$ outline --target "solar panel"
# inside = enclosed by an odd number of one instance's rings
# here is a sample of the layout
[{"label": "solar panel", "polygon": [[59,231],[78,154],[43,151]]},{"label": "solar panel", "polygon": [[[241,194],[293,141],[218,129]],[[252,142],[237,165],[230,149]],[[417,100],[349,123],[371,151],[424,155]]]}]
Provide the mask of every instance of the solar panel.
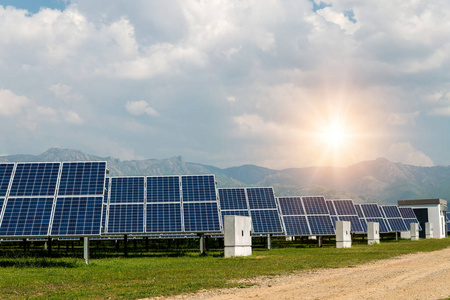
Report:
[{"label": "solar panel", "polygon": [[352,200],[333,200],[333,203],[336,210],[336,214],[340,216],[348,215],[357,216],[357,212],[355,208]]},{"label": "solar panel", "polygon": [[0,236],[47,236],[48,232],[51,213],[54,199],[51,197],[35,197],[29,198],[9,198],[7,201],[3,218],[0,227]]},{"label": "solar panel", "polygon": [[[447,222],[446,223],[447,231],[450,231],[450,212],[447,212],[446,215]],[[406,224],[406,221],[405,222]]]},{"label": "solar panel", "polygon": [[311,233],[311,235],[334,235],[335,233],[334,225],[329,213],[324,197],[318,196],[320,197],[301,197],[303,206],[307,215],[307,219]]},{"label": "solar panel", "polygon": [[360,218],[356,215],[352,216],[340,216],[338,217],[340,221],[350,221],[351,223],[351,232],[365,232],[365,231],[361,223]]},{"label": "solar panel", "polygon": [[386,233],[390,232],[390,230],[387,226],[383,218],[367,218],[365,219],[366,223],[369,222],[375,222],[379,223],[379,232],[382,233]]},{"label": "solar panel", "polygon": [[307,216],[284,216],[283,218],[286,230],[286,235],[291,236],[306,236],[311,235],[311,231],[310,231],[306,217]]},{"label": "solar panel", "polygon": [[8,163],[1,163],[0,166],[0,197],[5,197],[7,194],[7,192],[9,185],[12,173],[14,168],[14,164]]},{"label": "solar panel", "polygon": [[264,188],[246,188],[246,190],[248,198],[249,208],[252,209],[276,209],[277,207],[275,198],[273,188],[270,187],[266,188],[262,187]]},{"label": "solar panel", "polygon": [[[217,202],[193,202],[195,203],[183,202],[184,216],[184,224],[186,232],[217,232],[221,230],[220,225],[218,205]],[[183,195],[184,193],[184,185],[183,187]]]},{"label": "solar panel", "polygon": [[216,201],[217,199],[215,184],[215,180],[213,175],[192,175],[188,176],[182,176],[183,202],[197,202],[212,201]]},{"label": "solar panel", "polygon": [[250,213],[252,219],[253,231],[256,234],[279,233],[282,233],[283,231],[278,212],[275,208],[274,210],[251,210]]},{"label": "solar panel", "polygon": [[336,215],[336,211],[332,201],[330,200],[326,200],[326,204],[329,212],[331,216],[332,216]]},{"label": "solar panel", "polygon": [[362,203],[364,204],[360,204],[360,206],[364,213],[365,218],[383,218],[383,216],[379,208],[378,204],[370,204]]},{"label": "solar panel", "polygon": [[[152,176],[147,178],[147,202],[150,203],[173,202],[181,202],[180,193],[180,176]],[[189,180],[186,180],[193,186],[197,187],[196,192],[198,189],[197,185]],[[209,193],[209,191],[203,191],[200,193]],[[191,186],[186,186],[185,188],[189,188]],[[189,200],[184,199],[188,202]]]},{"label": "solar panel", "polygon": [[412,208],[410,207],[399,207],[400,215],[401,213],[402,218],[415,219],[416,219],[416,216]]},{"label": "solar panel", "polygon": [[144,204],[110,204],[109,209],[109,214],[107,232],[119,234],[120,233],[126,234],[131,233],[144,233]]},{"label": "solar panel", "polygon": [[56,203],[53,222],[52,226],[51,235],[56,236],[66,236],[75,235],[79,236],[98,235],[100,234],[103,200],[103,196],[97,197],[92,196],[86,197],[82,196],[80,197],[58,197]]},{"label": "solar panel", "polygon": [[110,203],[144,203],[144,177],[111,177],[110,198]]},{"label": "solar panel", "polygon": [[388,222],[388,223],[390,227],[393,232],[408,231],[410,230],[407,227],[407,226],[402,218],[389,218],[385,220]]},{"label": "solar panel", "polygon": [[278,200],[282,214],[283,216],[292,215],[305,215],[305,212],[301,201],[301,197],[279,197]]},{"label": "solar panel", "polygon": [[330,200],[328,201],[332,202],[334,207],[335,207],[337,216],[338,216],[338,220],[343,221],[350,221],[351,223],[351,232],[364,232],[363,226],[361,224],[360,219],[357,213],[357,211],[353,202],[353,200],[348,199],[342,200],[338,199],[340,200]]},{"label": "solar panel", "polygon": [[355,208],[357,212],[357,214],[360,219],[365,217],[364,216],[364,215],[362,210],[360,204],[354,204]]},{"label": "solar panel", "polygon": [[331,216],[333,226],[336,230],[336,222],[339,221],[339,217],[337,216]]},{"label": "solar panel", "polygon": [[154,204],[147,204],[146,233],[160,233],[181,232],[183,231],[182,227],[181,210],[181,203],[156,203]]},{"label": "solar panel", "polygon": [[383,210],[386,217],[387,218],[399,218],[403,217],[401,215],[398,207],[394,205],[384,205],[380,207],[383,209],[381,210]]},{"label": "solar panel", "polygon": [[244,209],[248,210],[248,206],[246,197],[245,190],[244,188],[228,188],[226,189],[218,189],[221,209],[224,210],[237,210]]},{"label": "solar panel", "polygon": [[367,223],[365,219],[364,218],[360,218],[360,222],[363,229],[363,232],[367,232]]},{"label": "solar panel", "polygon": [[104,191],[106,171],[106,162],[63,162],[58,195],[61,196],[76,196],[80,195],[84,196],[89,195],[93,196],[96,195],[103,195]]},{"label": "solar panel", "polygon": [[310,215],[321,214],[325,215],[329,215],[328,209],[325,203],[325,201],[324,197],[302,197],[303,206],[304,206],[306,213],[306,214]]},{"label": "solar panel", "polygon": [[60,163],[17,163],[15,172],[9,196],[11,197],[34,196],[54,196],[55,194],[59,171],[60,167]]},{"label": "solar panel", "polygon": [[308,215],[307,218],[311,231],[312,236],[313,235],[333,235],[336,233],[335,232],[330,216],[312,215]]}]

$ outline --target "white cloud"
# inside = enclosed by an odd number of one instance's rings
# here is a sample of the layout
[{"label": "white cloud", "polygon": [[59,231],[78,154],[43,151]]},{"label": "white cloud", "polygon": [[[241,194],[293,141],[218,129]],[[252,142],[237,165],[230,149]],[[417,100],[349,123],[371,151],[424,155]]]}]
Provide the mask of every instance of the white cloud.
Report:
[{"label": "white cloud", "polygon": [[235,103],[236,102],[236,98],[233,96],[231,95],[227,97],[226,100],[231,103]]},{"label": "white cloud", "polygon": [[408,142],[403,142],[405,143],[400,143],[394,144],[390,146],[386,153],[386,157],[390,160],[396,162],[400,162],[411,165],[420,166],[433,166],[434,164],[431,158],[424,153],[416,149]]},{"label": "white cloud", "polygon": [[419,116],[419,112],[417,110],[416,112],[408,113],[390,113],[389,116],[388,123],[392,125],[414,125],[415,123],[415,119]]},{"label": "white cloud", "polygon": [[77,125],[79,125],[83,123],[83,119],[79,116],[79,114],[73,111],[69,110],[67,111],[62,111],[63,118],[64,118],[66,122]]},{"label": "white cloud", "polygon": [[14,94],[12,91],[4,89],[0,89],[0,115],[7,116],[11,116],[16,115],[21,113],[24,108],[30,105],[31,101],[27,97]]},{"label": "white cloud", "polygon": [[142,100],[140,101],[128,101],[125,106],[127,111],[131,114],[134,115],[141,115],[145,114],[151,116],[159,116],[159,113],[149,105],[146,101]]},{"label": "white cloud", "polygon": [[343,12],[336,12],[333,7],[326,7],[324,8],[316,11],[316,13],[323,17],[327,22],[333,23],[337,25],[348,34],[354,34],[359,27],[359,25],[360,24],[351,22],[344,14]]}]

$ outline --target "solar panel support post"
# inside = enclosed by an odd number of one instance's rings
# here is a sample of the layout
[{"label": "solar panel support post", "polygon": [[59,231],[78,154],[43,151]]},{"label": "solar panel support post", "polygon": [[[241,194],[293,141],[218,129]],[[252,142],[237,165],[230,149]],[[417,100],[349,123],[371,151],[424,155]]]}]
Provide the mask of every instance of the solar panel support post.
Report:
[{"label": "solar panel support post", "polygon": [[89,237],[84,237],[84,242],[83,249],[84,247],[83,255],[85,264],[88,265],[89,263]]},{"label": "solar panel support post", "polygon": [[51,256],[52,254],[52,238],[49,237],[46,243],[47,245],[48,255]]},{"label": "solar panel support post", "polygon": [[126,233],[124,236],[124,256],[127,257],[128,255],[128,248],[127,246],[128,242],[127,244],[128,240],[128,236]]},{"label": "solar panel support post", "polygon": [[323,244],[323,236],[318,236],[317,239],[318,243],[318,247],[321,248]]},{"label": "solar panel support post", "polygon": [[398,232],[395,232],[396,241],[398,241]]},{"label": "solar panel support post", "polygon": [[146,250],[148,253],[149,249],[149,241],[148,237],[145,237],[145,244]]},{"label": "solar panel support post", "polygon": [[267,248],[269,251],[272,247],[271,242],[271,234],[267,234]]},{"label": "solar panel support post", "polygon": [[206,238],[204,234],[198,234],[199,236],[200,250],[200,254],[201,256],[205,256],[206,254]]}]

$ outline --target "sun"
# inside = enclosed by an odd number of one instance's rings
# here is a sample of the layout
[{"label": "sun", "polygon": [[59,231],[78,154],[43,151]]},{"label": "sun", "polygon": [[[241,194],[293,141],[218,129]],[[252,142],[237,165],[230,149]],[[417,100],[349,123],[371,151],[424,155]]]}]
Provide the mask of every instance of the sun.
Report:
[{"label": "sun", "polygon": [[340,148],[344,146],[348,136],[345,129],[344,128],[341,124],[329,124],[329,125],[325,127],[322,131],[320,135],[323,143],[333,148]]}]

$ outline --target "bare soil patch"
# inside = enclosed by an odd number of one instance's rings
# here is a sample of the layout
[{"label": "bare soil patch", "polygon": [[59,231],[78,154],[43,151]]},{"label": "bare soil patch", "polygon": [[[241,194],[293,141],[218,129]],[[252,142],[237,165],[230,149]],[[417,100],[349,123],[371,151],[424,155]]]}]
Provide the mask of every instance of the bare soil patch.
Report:
[{"label": "bare soil patch", "polygon": [[181,295],[169,298],[153,298],[157,299],[212,299],[216,300],[237,299],[384,299],[442,299],[450,296],[450,248],[433,252],[409,254],[386,260],[381,260],[360,265],[355,267],[331,269],[321,269],[295,273],[287,276],[263,277],[247,281],[256,285],[248,288],[239,288],[201,291],[195,294]]}]

